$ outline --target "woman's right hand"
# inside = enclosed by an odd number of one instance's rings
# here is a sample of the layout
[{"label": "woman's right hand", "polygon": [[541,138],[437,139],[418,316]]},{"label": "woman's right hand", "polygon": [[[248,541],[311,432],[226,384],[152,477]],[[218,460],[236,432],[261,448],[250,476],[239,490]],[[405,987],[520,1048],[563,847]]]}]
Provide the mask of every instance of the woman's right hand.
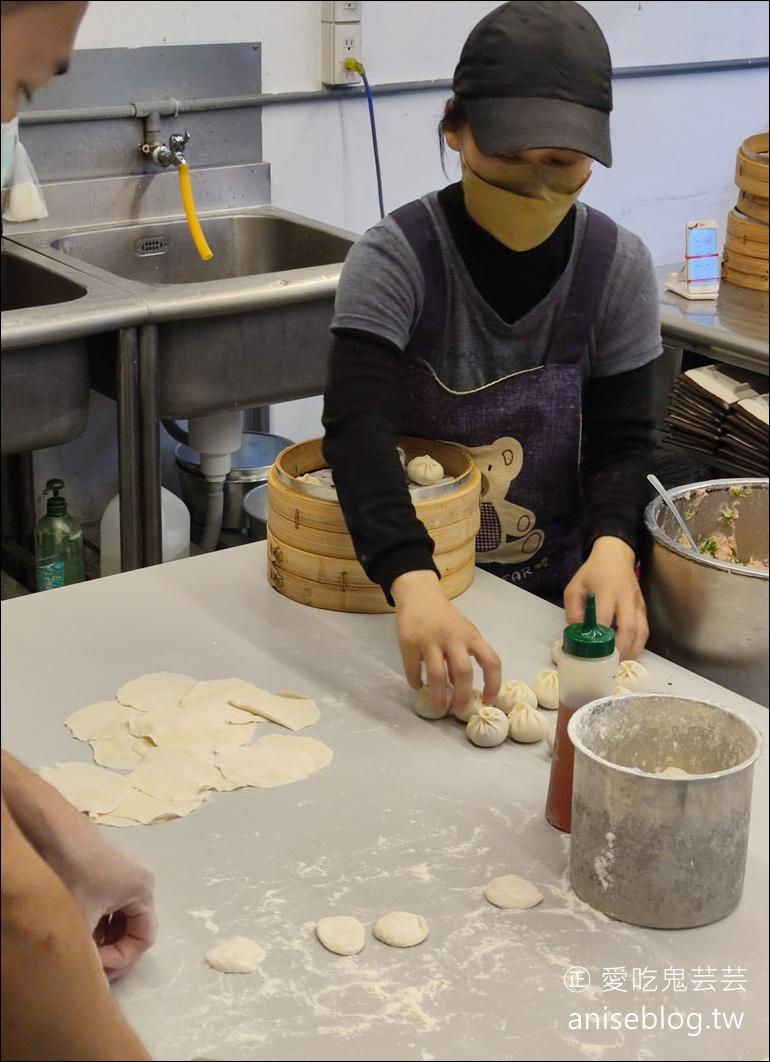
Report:
[{"label": "woman's right hand", "polygon": [[472,623],[447,599],[435,573],[429,569],[403,573],[391,585],[391,594],[395,603],[398,638],[406,677],[410,687],[418,691],[424,684],[428,686],[430,703],[438,713],[446,708],[449,685],[453,687],[453,704],[466,705],[473,689],[474,659],[482,669],[484,680],[482,699],[484,704],[492,704],[499,691],[501,683],[501,664],[498,656]]}]

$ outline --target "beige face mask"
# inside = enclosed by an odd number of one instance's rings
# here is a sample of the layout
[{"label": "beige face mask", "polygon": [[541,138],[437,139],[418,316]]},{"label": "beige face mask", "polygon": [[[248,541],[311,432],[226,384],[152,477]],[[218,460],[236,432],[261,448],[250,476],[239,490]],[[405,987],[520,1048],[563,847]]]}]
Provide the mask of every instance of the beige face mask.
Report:
[{"label": "beige face mask", "polygon": [[555,230],[564,218],[590,177],[590,173],[576,184],[574,174],[569,174],[550,166],[536,166],[529,163],[500,163],[499,178],[494,184],[482,178],[471,169],[463,157],[462,162],[462,181],[466,208],[473,219],[496,239],[514,251],[526,251],[542,244]]}]

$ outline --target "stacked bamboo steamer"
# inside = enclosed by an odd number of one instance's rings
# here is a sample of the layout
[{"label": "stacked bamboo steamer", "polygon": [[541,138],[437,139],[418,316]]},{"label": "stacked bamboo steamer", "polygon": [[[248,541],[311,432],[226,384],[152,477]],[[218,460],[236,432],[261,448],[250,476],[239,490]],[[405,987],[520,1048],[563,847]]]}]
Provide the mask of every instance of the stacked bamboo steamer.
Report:
[{"label": "stacked bamboo steamer", "polygon": [[[298,482],[296,477],[325,468],[320,439],[313,439],[288,447],[277,458],[268,475],[267,561],[269,582],[280,594],[309,606],[343,612],[366,613],[392,612],[380,587],[369,580],[356,559],[354,547],[334,492]],[[441,463],[449,480],[435,487],[421,487],[412,498],[416,513],[435,542],[434,561],[441,575],[443,589],[450,599],[460,594],[472,584],[475,568],[475,542],[480,522],[481,476],[469,454],[457,445],[407,437],[399,440],[407,460],[427,453]]]},{"label": "stacked bamboo steamer", "polygon": [[735,173],[735,182],[740,191],[736,207],[729,212],[722,261],[722,279],[741,287],[764,292],[768,292],[768,158],[769,136],[765,133],[747,138],[738,149]]}]

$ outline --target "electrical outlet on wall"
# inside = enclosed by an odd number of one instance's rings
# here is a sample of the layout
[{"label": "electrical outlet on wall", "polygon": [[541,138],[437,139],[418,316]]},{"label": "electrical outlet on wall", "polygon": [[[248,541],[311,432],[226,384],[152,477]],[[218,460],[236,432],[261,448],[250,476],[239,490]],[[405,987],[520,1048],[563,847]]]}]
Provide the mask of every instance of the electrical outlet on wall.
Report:
[{"label": "electrical outlet on wall", "polygon": [[323,84],[332,86],[360,83],[360,75],[354,70],[350,70],[345,67],[346,60],[351,59],[362,61],[361,47],[362,39],[361,24],[352,22],[332,23],[322,22],[322,53],[321,76]]},{"label": "electrical outlet on wall", "polygon": [[355,0],[342,0],[342,2],[322,2],[321,6],[322,12],[321,16],[323,22],[333,23],[348,22],[357,22],[361,21],[361,13],[362,3]]}]

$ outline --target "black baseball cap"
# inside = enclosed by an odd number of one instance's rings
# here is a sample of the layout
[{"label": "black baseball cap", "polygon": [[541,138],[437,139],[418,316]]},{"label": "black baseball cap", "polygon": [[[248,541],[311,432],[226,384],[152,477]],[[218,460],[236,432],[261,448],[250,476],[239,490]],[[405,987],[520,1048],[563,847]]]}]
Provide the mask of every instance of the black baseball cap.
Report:
[{"label": "black baseball cap", "polygon": [[561,148],[581,152],[609,167],[612,162],[609,121],[612,104],[612,68],[608,45],[598,25],[586,9],[571,0],[520,0],[500,5],[477,24],[467,39],[453,77],[453,93],[463,101],[474,140],[482,154],[494,156],[531,148]]}]

